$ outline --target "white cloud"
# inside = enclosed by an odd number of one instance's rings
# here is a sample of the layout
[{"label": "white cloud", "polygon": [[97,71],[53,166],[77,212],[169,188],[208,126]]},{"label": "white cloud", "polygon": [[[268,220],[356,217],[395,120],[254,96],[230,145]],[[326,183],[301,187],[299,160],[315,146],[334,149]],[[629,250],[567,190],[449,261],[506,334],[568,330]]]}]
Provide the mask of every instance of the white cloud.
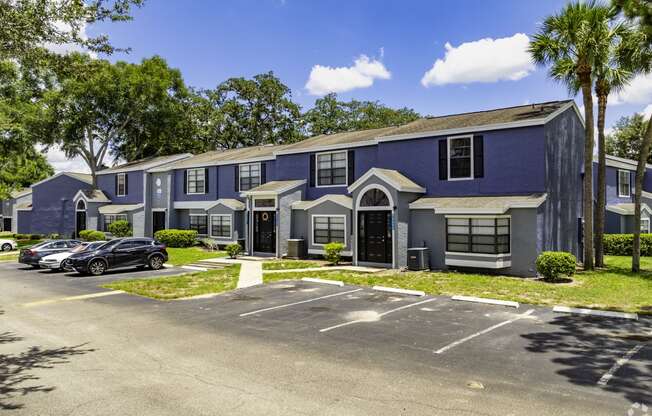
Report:
[{"label": "white cloud", "polygon": [[372,86],[376,79],[391,79],[391,74],[380,60],[371,59],[365,55],[362,55],[354,61],[354,65],[350,67],[333,67],[318,65],[313,66],[305,87],[311,95],[324,95],[333,92],[339,93],[349,91],[358,88],[366,88]]},{"label": "white cloud", "polygon": [[47,152],[42,148],[37,147],[37,150],[42,152],[46,155],[47,160],[57,173],[65,171],[68,172],[75,172],[90,173],[90,170],[83,159],[78,156],[71,159],[67,158],[64,153],[59,147],[53,145]]},{"label": "white cloud", "polygon": [[[57,44],[53,43],[47,43],[43,46],[52,52],[60,55],[64,55],[68,54],[72,52],[85,52],[89,54],[92,58],[97,58],[97,53],[93,52],[90,52],[76,43]],[[71,32],[71,27],[69,24],[61,22],[56,22],[55,25],[58,30],[65,32]],[[84,40],[88,39],[86,32],[87,25],[83,23],[78,34],[80,38]]]},{"label": "white cloud", "polygon": [[529,42],[528,36],[522,33],[517,33],[511,37],[495,39],[487,38],[461,44],[456,47],[447,42],[445,46],[446,52],[443,59],[437,59],[430,70],[425,73],[421,81],[424,87],[459,83],[463,84],[477,82],[489,83],[504,80],[516,81],[528,76],[535,68],[527,49]]},{"label": "white cloud", "polygon": [[652,73],[636,76],[629,84],[629,85],[619,92],[612,93],[609,98],[609,103],[614,105],[625,104],[649,104],[652,100]]},{"label": "white cloud", "polygon": [[646,119],[650,118],[652,115],[652,104],[650,104],[645,107],[645,108],[642,112],[642,113]]}]

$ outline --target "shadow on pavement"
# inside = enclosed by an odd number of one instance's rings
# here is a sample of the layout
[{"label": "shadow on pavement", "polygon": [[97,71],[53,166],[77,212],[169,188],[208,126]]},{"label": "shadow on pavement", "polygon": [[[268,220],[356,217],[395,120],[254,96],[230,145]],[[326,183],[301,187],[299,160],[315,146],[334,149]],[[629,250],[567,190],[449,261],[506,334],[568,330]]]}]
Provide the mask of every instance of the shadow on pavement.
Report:
[{"label": "shadow on pavement", "polygon": [[[53,368],[58,365],[69,363],[69,357],[80,355],[96,350],[85,348],[86,344],[81,344],[73,346],[50,349],[44,349],[38,346],[34,346],[23,352],[16,354],[0,354],[0,410],[7,410],[22,409],[24,405],[16,402],[16,398],[39,392],[52,392],[56,387],[38,384],[39,377],[34,374],[34,370],[47,369]],[[23,339],[10,332],[0,333],[0,344],[20,341]]]},{"label": "shadow on pavement", "polygon": [[[546,353],[552,355],[551,361],[565,367],[557,372],[573,384],[601,388],[621,395],[632,403],[652,403],[652,334],[649,321],[624,321],[620,319],[612,319],[571,316],[558,316],[550,324],[555,330],[521,335],[529,341],[528,350],[535,353]],[[605,386],[598,385],[598,381],[622,358],[636,346],[641,346],[629,363],[623,364]]]}]

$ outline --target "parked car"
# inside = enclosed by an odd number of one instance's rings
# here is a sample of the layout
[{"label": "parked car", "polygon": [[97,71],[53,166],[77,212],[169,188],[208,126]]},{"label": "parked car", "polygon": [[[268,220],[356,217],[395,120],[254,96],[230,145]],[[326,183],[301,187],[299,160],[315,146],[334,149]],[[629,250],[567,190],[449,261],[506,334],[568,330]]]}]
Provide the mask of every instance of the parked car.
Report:
[{"label": "parked car", "polygon": [[28,248],[20,249],[18,262],[29,265],[35,268],[40,268],[39,263],[42,258],[49,255],[68,251],[77,246],[82,242],[78,240],[49,240],[32,246]]},{"label": "parked car", "polygon": [[83,242],[75,247],[68,251],[48,255],[42,258],[39,262],[39,266],[43,268],[47,268],[55,270],[72,270],[69,259],[72,254],[88,251],[92,251],[96,250],[103,245],[107,243],[107,241],[96,241],[92,242]]},{"label": "parked car", "polygon": [[95,275],[101,275],[108,270],[112,269],[132,267],[142,267],[146,266],[154,270],[162,268],[164,263],[168,260],[168,254],[165,245],[151,238],[135,238],[131,237],[112,240],[93,251],[88,250],[80,253],[75,253],[68,258],[73,269],[80,273]]},{"label": "parked car", "polygon": [[13,250],[17,248],[17,243],[15,240],[5,239],[0,239],[0,250],[3,251],[9,251]]}]

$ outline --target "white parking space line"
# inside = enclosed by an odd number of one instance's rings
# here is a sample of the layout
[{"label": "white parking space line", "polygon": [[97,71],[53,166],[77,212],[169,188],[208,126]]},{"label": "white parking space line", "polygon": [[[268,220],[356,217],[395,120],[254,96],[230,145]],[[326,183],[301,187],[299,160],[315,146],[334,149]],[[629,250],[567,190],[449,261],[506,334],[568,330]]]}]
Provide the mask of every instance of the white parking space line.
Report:
[{"label": "white parking space line", "polygon": [[526,312],[514,318],[500,323],[492,326],[481,331],[475,333],[459,340],[453,342],[433,352],[436,354],[441,354],[461,344],[499,328],[524,318],[530,315],[534,312],[534,309],[531,309]]},{"label": "white parking space line", "polygon": [[614,365],[601,377],[597,384],[602,386],[606,386],[620,368],[628,363],[636,353],[637,353],[643,348],[643,344],[638,344],[628,351],[622,358],[618,359]]},{"label": "white parking space line", "polygon": [[360,289],[351,290],[323,296],[309,299],[301,301],[270,307],[249,312],[241,314],[238,316],[243,317],[260,313],[274,310],[284,308],[315,301],[343,295],[356,292],[363,290],[362,288],[358,288]]},{"label": "white parking space line", "polygon": [[[436,300],[435,298],[431,298],[426,300],[399,307],[382,313],[377,316],[377,318],[381,318],[389,314],[405,309],[420,305],[431,302]],[[320,330],[320,332],[327,332],[339,328],[354,324],[366,322],[371,322],[368,320],[355,320],[336,325],[326,328]],[[378,319],[374,319],[375,322]]]},{"label": "white parking space line", "polygon": [[118,290],[113,291],[107,291],[77,296],[49,299],[22,304],[21,306],[26,307],[30,307],[61,302],[69,301],[90,299],[108,296],[125,293],[124,291]]}]

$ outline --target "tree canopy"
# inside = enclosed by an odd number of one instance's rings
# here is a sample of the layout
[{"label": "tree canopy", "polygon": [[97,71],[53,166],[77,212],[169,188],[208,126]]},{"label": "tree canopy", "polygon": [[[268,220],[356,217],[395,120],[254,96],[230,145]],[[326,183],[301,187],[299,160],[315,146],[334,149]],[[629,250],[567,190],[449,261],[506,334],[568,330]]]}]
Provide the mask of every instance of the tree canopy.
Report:
[{"label": "tree canopy", "polygon": [[[642,114],[638,114],[622,117],[614,124],[612,132],[606,136],[606,152],[611,155],[634,160],[638,160],[641,145],[647,126],[647,121]],[[652,163],[652,155],[648,155],[647,158],[648,163]]]},{"label": "tree canopy", "polygon": [[338,101],[334,92],[316,100],[315,106],[304,114],[305,129],[309,135],[329,134],[347,131],[370,129],[400,125],[413,121],[421,117],[417,112],[406,107],[395,109],[390,108],[376,101],[361,101],[353,100],[346,102]]},{"label": "tree canopy", "polygon": [[24,153],[17,155],[4,154],[0,156],[0,200],[10,197],[10,192],[27,187],[54,174],[54,170],[49,164],[44,156],[33,148]]}]

